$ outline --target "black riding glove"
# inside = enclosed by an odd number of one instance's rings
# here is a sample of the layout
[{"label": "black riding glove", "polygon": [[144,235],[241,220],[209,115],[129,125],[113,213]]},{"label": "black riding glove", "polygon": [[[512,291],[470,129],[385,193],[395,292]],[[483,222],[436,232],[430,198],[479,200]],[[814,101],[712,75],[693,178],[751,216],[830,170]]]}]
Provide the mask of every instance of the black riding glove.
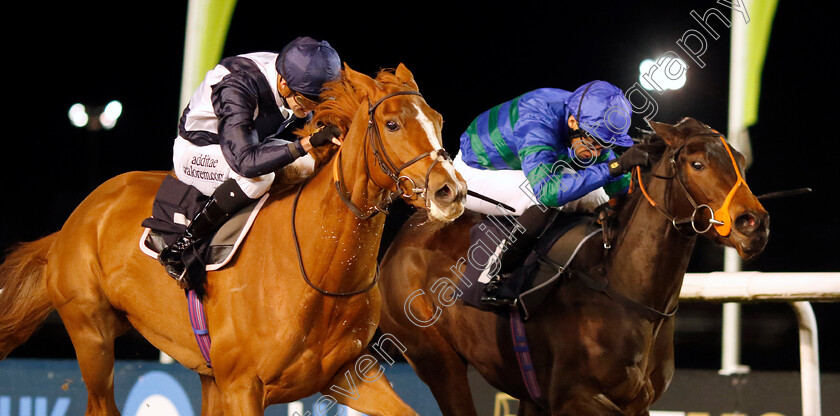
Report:
[{"label": "black riding glove", "polygon": [[313,134],[310,138],[310,144],[314,147],[319,147],[327,144],[332,143],[332,139],[340,136],[342,132],[337,126],[328,125],[319,131]]},{"label": "black riding glove", "polygon": [[608,162],[609,171],[612,176],[616,177],[631,171],[635,166],[648,167],[650,164],[649,153],[635,146],[631,147],[619,157]]}]

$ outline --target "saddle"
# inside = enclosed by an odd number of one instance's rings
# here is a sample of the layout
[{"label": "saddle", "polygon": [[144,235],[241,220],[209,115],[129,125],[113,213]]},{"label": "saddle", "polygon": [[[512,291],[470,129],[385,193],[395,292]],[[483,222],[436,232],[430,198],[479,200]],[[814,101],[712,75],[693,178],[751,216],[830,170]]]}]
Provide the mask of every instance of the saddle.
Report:
[{"label": "saddle", "polygon": [[[463,284],[482,280],[473,277],[482,272],[468,262],[464,279],[457,279],[462,301],[469,306],[499,314],[507,323],[517,364],[528,394],[534,403],[543,410],[547,408],[535,371],[525,328],[525,323],[551,295],[566,278],[581,278],[579,273],[568,268],[586,242],[598,235],[604,233],[608,226],[604,226],[609,220],[608,208],[599,209],[594,216],[590,214],[560,212],[546,229],[522,266],[514,272],[499,291],[500,295],[517,299],[515,306],[508,311],[492,308],[480,302],[484,289],[484,284]],[[488,242],[500,241],[510,234],[514,224],[490,217],[486,217],[471,229],[471,248],[467,255],[471,261],[478,260],[487,264],[486,257],[476,256],[474,252],[488,252],[487,256],[493,255],[492,250],[473,250],[476,244],[486,246]],[[607,235],[602,242],[607,247],[610,241]],[[587,284],[591,283],[591,279],[581,279]],[[603,291],[602,287],[591,288]]]},{"label": "saddle", "polygon": [[[197,188],[186,184],[171,176],[167,176],[161,185],[153,203],[152,216],[141,222],[144,229],[139,242],[139,247],[142,252],[155,259],[166,246],[176,241],[186,228],[188,220],[194,218],[204,205],[209,197],[202,194]],[[253,222],[269,195],[265,194],[262,198],[247,206],[227,220],[211,239],[194,245],[195,249],[185,252],[184,259],[192,285],[201,298],[203,294],[203,283],[206,279],[206,272],[220,269],[229,263],[242,243]]]},{"label": "saddle", "polygon": [[[521,311],[523,320],[529,319],[556,288],[566,274],[566,270],[585,242],[602,232],[602,228],[597,223],[592,215],[586,214],[561,212],[547,228],[534,248],[523,264],[512,275],[498,291],[501,296],[517,299],[517,306]],[[502,240],[505,232],[499,230],[499,225],[505,222],[488,217],[474,227],[471,233],[471,247],[476,244],[485,244],[489,240]],[[463,291],[462,299],[465,304],[482,310],[502,312],[484,304],[480,300],[484,290],[484,285],[480,284],[465,285],[462,279],[458,279],[459,288]],[[465,277],[469,282],[482,281],[474,276],[483,271],[473,267],[468,262]],[[478,259],[477,264],[488,264],[484,260]],[[480,229],[484,234],[476,233]],[[476,260],[474,254],[470,260]],[[480,242],[483,237],[485,242]],[[493,238],[487,235],[492,234]]]},{"label": "saddle", "polygon": [[547,299],[567,274],[568,268],[584,244],[604,230],[589,216],[581,216],[569,224],[552,225],[546,232],[520,270],[520,285],[515,292],[524,320],[529,319],[543,302]]}]

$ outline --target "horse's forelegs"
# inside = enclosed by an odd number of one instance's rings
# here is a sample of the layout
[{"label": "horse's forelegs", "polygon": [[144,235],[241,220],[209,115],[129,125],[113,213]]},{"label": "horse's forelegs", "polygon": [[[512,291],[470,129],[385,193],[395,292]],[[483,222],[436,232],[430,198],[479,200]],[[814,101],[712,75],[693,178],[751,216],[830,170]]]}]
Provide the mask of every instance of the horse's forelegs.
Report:
[{"label": "horse's forelegs", "polygon": [[384,370],[372,358],[368,361],[364,356],[358,360],[348,362],[340,369],[328,387],[322,391],[323,394],[331,396],[339,403],[371,416],[386,415],[393,415],[416,416],[416,412],[401,399],[392,388],[384,374]]},{"label": "horse's forelegs", "polygon": [[222,392],[223,406],[223,410],[222,414],[226,416],[256,416],[264,414],[263,398],[264,386],[260,380],[256,377],[241,376],[231,380],[223,380],[219,378],[216,379],[218,389]]},{"label": "horse's forelegs", "polygon": [[546,409],[542,409],[534,403],[526,400],[519,401],[519,406],[517,416],[547,416],[551,413]]},{"label": "horse's forelegs", "polygon": [[626,416],[623,411],[603,394],[598,394],[581,392],[570,400],[566,401],[557,409],[552,408],[551,414],[554,416]]},{"label": "horse's forelegs", "polygon": [[222,393],[213,377],[203,375],[199,375],[201,380],[202,392],[202,399],[201,416],[219,416],[224,415],[223,410],[224,405],[223,400]]},{"label": "horse's forelegs", "polygon": [[114,374],[114,339],[129,329],[129,323],[103,299],[95,297],[89,298],[81,297],[72,297],[69,302],[63,304],[58,309],[75,349],[78,362],[88,393],[88,397],[86,415],[119,415],[114,396],[113,384]]},{"label": "horse's forelegs", "polygon": [[461,357],[438,332],[430,328],[424,328],[422,342],[407,346],[406,357],[422,381],[429,386],[444,416],[473,416],[477,415],[468,381],[467,370],[467,365]]}]

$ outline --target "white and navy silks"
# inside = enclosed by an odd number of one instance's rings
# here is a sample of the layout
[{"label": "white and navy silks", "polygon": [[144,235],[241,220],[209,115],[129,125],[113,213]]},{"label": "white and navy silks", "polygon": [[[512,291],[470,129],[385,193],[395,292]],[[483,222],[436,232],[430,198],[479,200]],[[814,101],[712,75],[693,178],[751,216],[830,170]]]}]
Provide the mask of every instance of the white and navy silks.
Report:
[{"label": "white and navy silks", "polygon": [[207,73],[200,87],[196,90],[182,116],[179,125],[179,136],[175,139],[173,159],[175,173],[179,180],[195,187],[208,197],[225,180],[233,178],[248,197],[255,200],[267,192],[274,180],[276,170],[294,163],[299,171],[311,171],[315,163],[292,133],[307,121],[297,117],[286,106],[276,87],[278,74],[275,65],[278,53],[258,52],[223,59],[216,67]]}]

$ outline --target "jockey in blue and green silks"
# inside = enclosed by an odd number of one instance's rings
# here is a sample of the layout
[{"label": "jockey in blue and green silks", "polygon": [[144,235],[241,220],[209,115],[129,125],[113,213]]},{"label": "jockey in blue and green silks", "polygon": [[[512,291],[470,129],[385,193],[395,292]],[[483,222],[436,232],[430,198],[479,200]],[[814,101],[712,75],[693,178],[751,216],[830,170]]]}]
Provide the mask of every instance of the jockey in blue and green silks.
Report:
[{"label": "jockey in blue and green silks", "polygon": [[[492,203],[468,195],[465,208],[490,215],[515,215],[526,231],[503,250],[501,270],[495,277],[511,271],[527,253],[547,221],[546,207],[560,207],[564,211],[591,211],[612,197],[626,193],[630,182],[630,170],[635,166],[648,164],[648,154],[634,146],[628,133],[632,116],[630,104],[620,89],[605,81],[592,81],[571,92],[559,89],[544,88],[531,91],[482,113],[472,122],[460,138],[460,150],[454,161],[456,168],[466,181],[470,190],[512,207],[516,211],[511,213]],[[630,148],[619,157],[613,152],[613,148]]]}]

